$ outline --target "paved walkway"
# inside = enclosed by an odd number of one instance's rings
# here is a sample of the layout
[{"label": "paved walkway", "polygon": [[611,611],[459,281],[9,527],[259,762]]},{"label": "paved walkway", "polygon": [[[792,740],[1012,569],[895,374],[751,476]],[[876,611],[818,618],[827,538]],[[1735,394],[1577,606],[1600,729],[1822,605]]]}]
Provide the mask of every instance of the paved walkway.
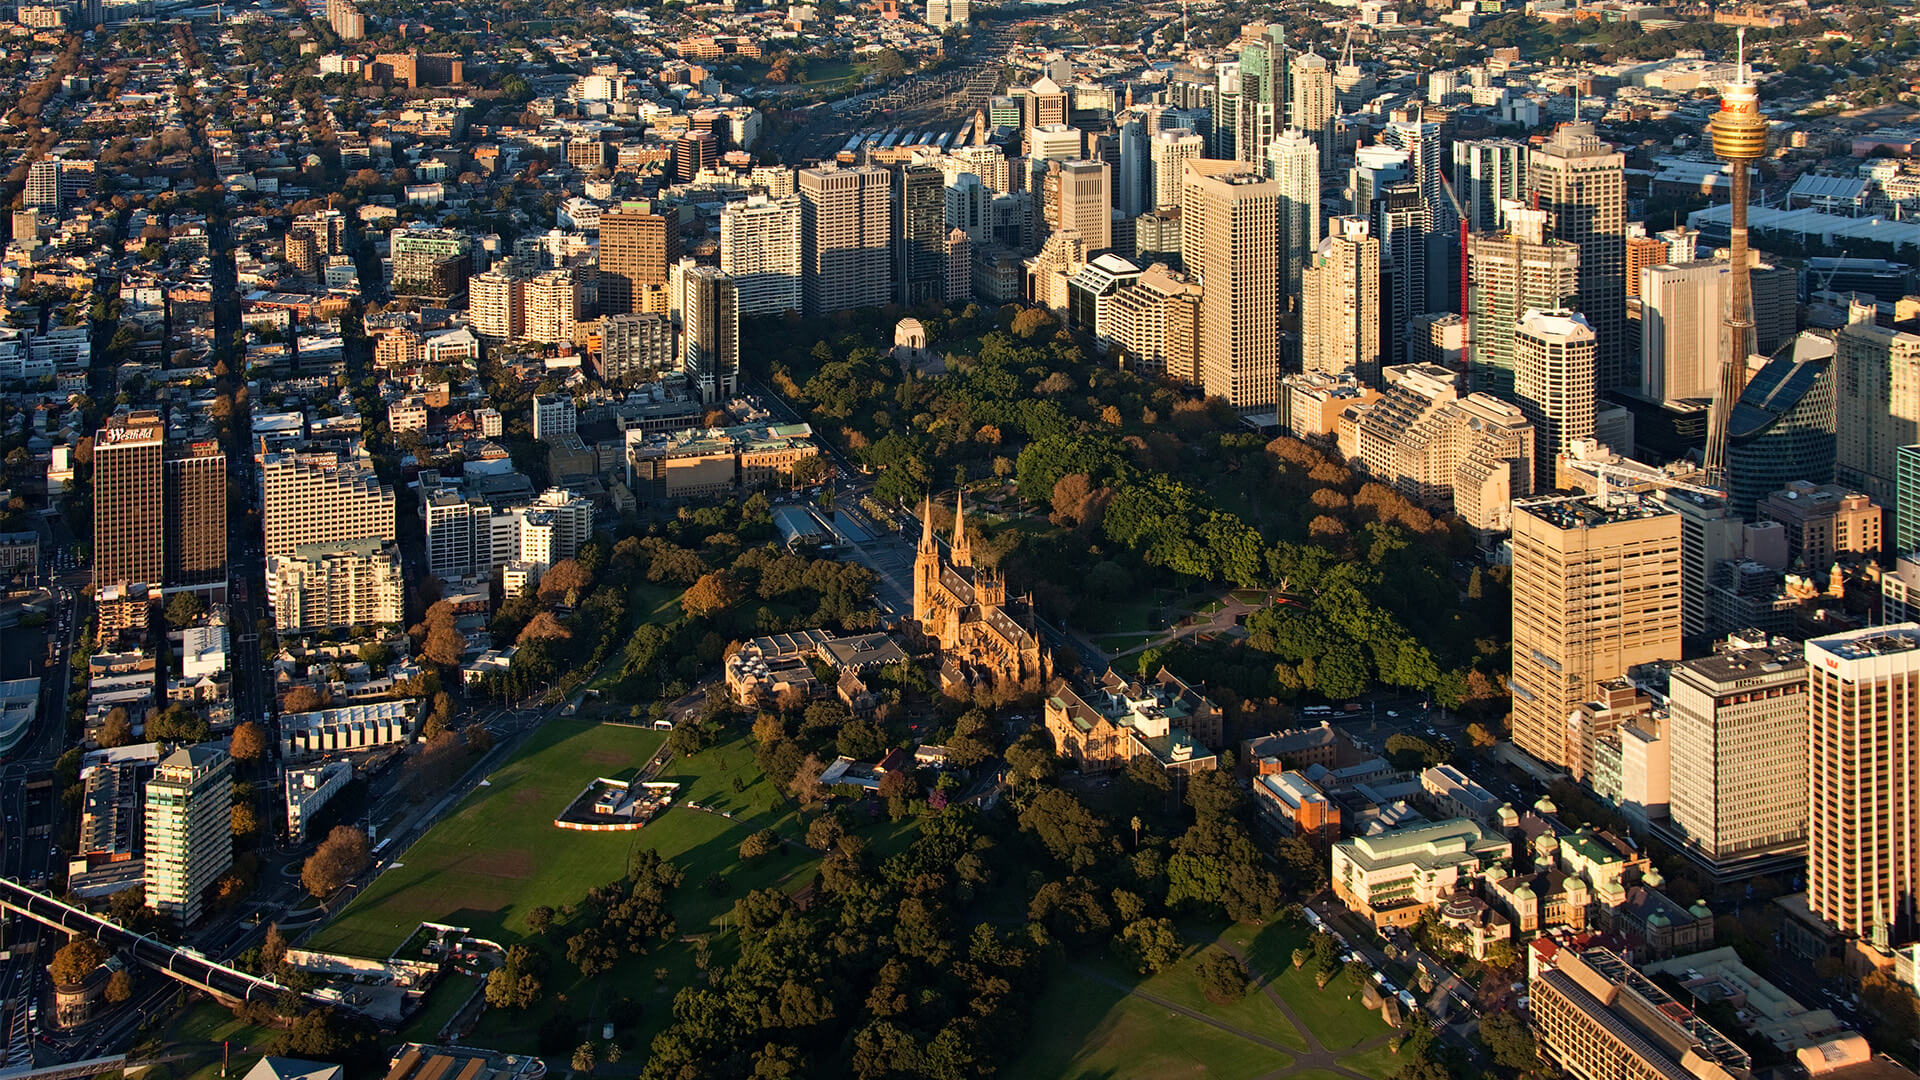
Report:
[{"label": "paved walkway", "polygon": [[[1083,965],[1073,964],[1077,972],[1092,980],[1221,1031],[1287,1055],[1293,1060],[1289,1066],[1259,1076],[1254,1080],[1280,1080],[1310,1070],[1328,1072],[1355,1080],[1377,1080],[1370,1075],[1346,1068],[1339,1064],[1340,1057],[1372,1050],[1388,1044],[1398,1033],[1393,1031],[1381,1033],[1343,1051],[1329,1050],[1266,978],[1258,979],[1257,988],[1286,1018],[1308,1048],[1304,1050],[1210,1016],[1107,976]],[[1242,949],[1223,941],[1217,944],[1245,964],[1247,959]]]}]

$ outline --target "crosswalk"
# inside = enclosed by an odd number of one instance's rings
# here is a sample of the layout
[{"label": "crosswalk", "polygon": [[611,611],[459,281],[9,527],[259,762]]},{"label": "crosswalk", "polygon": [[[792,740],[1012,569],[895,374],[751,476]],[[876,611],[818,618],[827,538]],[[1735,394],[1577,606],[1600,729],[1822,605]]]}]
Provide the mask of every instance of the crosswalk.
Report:
[{"label": "crosswalk", "polygon": [[4,1067],[32,1066],[31,1030],[33,1021],[28,1008],[16,1005],[11,1011],[11,1015]]}]

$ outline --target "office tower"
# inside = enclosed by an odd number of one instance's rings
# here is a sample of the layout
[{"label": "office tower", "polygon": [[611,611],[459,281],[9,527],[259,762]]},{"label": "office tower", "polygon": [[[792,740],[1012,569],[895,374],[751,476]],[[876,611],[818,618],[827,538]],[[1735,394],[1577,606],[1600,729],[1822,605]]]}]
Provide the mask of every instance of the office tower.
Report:
[{"label": "office tower", "polygon": [[1681,568],[1679,520],[1654,497],[1618,493],[1607,500],[1517,503],[1513,510],[1513,740],[1516,746],[1551,766],[1567,766],[1585,749],[1568,745],[1567,716],[1593,696],[1597,682],[1622,676],[1633,665],[1681,656]]},{"label": "office tower", "polygon": [[227,459],[218,442],[209,440],[169,446],[164,463],[165,510],[165,584],[168,588],[224,586],[227,580]]},{"label": "office tower", "polygon": [[672,325],[668,316],[657,312],[602,317],[600,321],[601,348],[595,363],[595,372],[605,385],[617,387],[634,387],[658,381],[677,365],[674,358]]},{"label": "office tower", "polygon": [[1373,230],[1381,245],[1382,268],[1388,278],[1388,288],[1382,299],[1384,325],[1382,339],[1383,352],[1392,364],[1405,361],[1408,331],[1414,320],[1427,312],[1428,247],[1427,240],[1430,230],[1430,209],[1416,184],[1405,180],[1388,185],[1373,205]]},{"label": "office tower", "polygon": [[647,293],[665,286],[669,266],[679,258],[680,244],[678,222],[659,214],[633,210],[605,211],[600,217],[598,259],[600,313],[614,315],[661,309],[647,303]]},{"label": "office tower", "polygon": [[1920,441],[1920,336],[1875,325],[1875,305],[1856,301],[1850,305],[1850,322],[1835,336],[1837,385],[1836,428],[1836,479],[1859,489],[1885,506],[1896,502],[1897,488],[1892,472],[1897,448]]},{"label": "office tower", "polygon": [[[469,290],[469,315],[474,332],[484,338],[501,341],[521,340],[525,335],[525,289],[528,275],[509,259],[470,279]],[[606,281],[603,276],[601,283],[603,305],[606,297]]]},{"label": "office tower", "polygon": [[1722,313],[1728,296],[1729,266],[1725,261],[1700,261],[1684,265],[1657,265],[1642,273],[1640,394],[1647,399],[1672,404],[1689,399],[1711,398],[1718,388],[1721,372],[1720,356],[1726,330]]},{"label": "office tower", "polygon": [[1057,160],[1061,161],[1082,158],[1086,153],[1086,136],[1081,129],[1062,124],[1051,124],[1025,129],[1026,157],[1037,174],[1041,168],[1034,163]]},{"label": "office tower", "polygon": [[1457,228],[1457,220],[1450,201],[1442,188],[1440,124],[1410,118],[1393,120],[1382,129],[1380,142],[1408,153],[1409,178],[1418,185],[1421,199],[1427,210],[1429,231],[1450,236]]},{"label": "office tower", "polygon": [[1629,225],[1629,234],[1624,242],[1624,253],[1626,288],[1626,296],[1630,299],[1642,296],[1642,279],[1646,269],[1670,263],[1668,246],[1664,241],[1644,235],[1632,235],[1632,230],[1639,229],[1644,233],[1643,226]]},{"label": "office tower", "polygon": [[[1223,160],[1236,160],[1243,104],[1240,63],[1234,60],[1217,63],[1214,67],[1214,79],[1211,85],[1202,85],[1196,101],[1190,101],[1161,113],[1159,123],[1163,126],[1186,127],[1207,139],[1208,156]],[[1175,83],[1170,88],[1191,84]]]},{"label": "office tower", "polygon": [[1137,282],[1143,272],[1142,268],[1120,255],[1109,252],[1090,259],[1068,283],[1068,325],[1092,332],[1098,349],[1104,351],[1109,345],[1114,297]]},{"label": "office tower", "polygon": [[1311,267],[1303,271],[1301,353],[1303,370],[1333,375],[1351,370],[1370,385],[1377,385],[1382,361],[1380,274],[1381,254],[1379,241],[1371,235],[1371,226],[1367,218],[1351,216],[1332,219],[1328,235],[1317,248]]},{"label": "office tower", "polygon": [[1536,430],[1536,476],[1548,485],[1557,474],[1556,461],[1576,440],[1592,438],[1596,405],[1595,372],[1596,335],[1583,316],[1568,309],[1532,310],[1524,313],[1515,330],[1515,397]]},{"label": "office tower", "polygon": [[944,29],[950,26],[959,25],[963,26],[969,22],[970,0],[927,0],[925,12],[925,21],[928,26],[935,29]]},{"label": "office tower", "polygon": [[[960,170],[977,176],[991,192],[1004,193],[1011,191],[1012,170],[1011,163],[999,147],[991,145],[977,145],[950,148],[946,156]],[[947,176],[949,185],[955,182],[956,172]]]},{"label": "office tower", "polygon": [[395,496],[392,488],[381,483],[368,465],[331,459],[315,460],[285,453],[269,453],[262,462],[264,555],[289,554],[298,544],[347,541],[371,537],[395,539]]},{"label": "office tower", "polygon": [[1752,347],[1753,322],[1748,237],[1749,166],[1766,152],[1768,122],[1759,109],[1757,87],[1749,81],[1744,60],[1744,27],[1739,31],[1740,53],[1736,80],[1722,94],[1722,107],[1710,121],[1715,154],[1729,161],[1731,172],[1730,194],[1731,206],[1729,258],[1730,265],[1729,302],[1725,317],[1726,337],[1719,350],[1720,372],[1704,459],[1706,474],[1712,482],[1725,482],[1729,416],[1742,391]]},{"label": "office tower", "polygon": [[803,297],[807,314],[815,316],[844,309],[877,306],[890,302],[892,294],[891,258],[888,248],[891,230],[891,174],[885,169],[870,167],[842,168],[823,166],[800,170],[796,175],[802,210]]},{"label": "office tower", "polygon": [[1109,303],[1108,335],[1118,363],[1149,378],[1164,378],[1191,385],[1200,381],[1200,290],[1197,284],[1157,263],[1144,270],[1134,284],[1117,292]]},{"label": "office tower", "polygon": [[266,579],[276,626],[281,633],[296,634],[403,623],[405,582],[399,549],[395,543],[371,538],[349,542],[297,545],[291,554],[270,559]]},{"label": "office tower", "polygon": [[1051,228],[1069,230],[1078,234],[1090,256],[1111,249],[1111,197],[1109,189],[1109,167],[1104,161],[1082,160],[1050,162],[1045,185],[1047,222]]},{"label": "office tower", "polygon": [[1153,135],[1150,146],[1152,202],[1153,209],[1179,206],[1186,161],[1204,158],[1205,141],[1198,135],[1184,128],[1161,129]]},{"label": "office tower", "polygon": [[1625,354],[1624,230],[1625,226],[1624,156],[1596,136],[1591,123],[1562,124],[1544,146],[1531,150],[1527,168],[1529,189],[1541,210],[1546,210],[1548,235],[1578,245],[1581,251],[1580,310],[1595,330],[1598,346],[1598,387],[1603,390],[1637,384],[1636,365]]},{"label": "office tower", "polygon": [[1277,405],[1280,348],[1279,241],[1280,194],[1278,184],[1249,172],[1209,175],[1190,166],[1186,178],[1187,197],[1183,199],[1183,238],[1188,234],[1187,213],[1193,211],[1192,234],[1198,238],[1198,257],[1188,262],[1202,283],[1201,313],[1202,379],[1206,395],[1221,397],[1243,413],[1273,409]]},{"label": "office tower", "polygon": [[1044,75],[1027,88],[1022,98],[1023,126],[1029,130],[1050,125],[1065,126],[1068,122],[1068,95],[1055,80]]},{"label": "office tower", "polygon": [[1694,855],[1724,872],[1741,865],[1803,852],[1807,830],[1807,755],[1808,677],[1804,647],[1796,643],[1729,642],[1710,656],[1675,664],[1669,676],[1670,799],[1668,816],[1673,829]]},{"label": "office tower", "polygon": [[739,369],[739,337],[736,292],[733,280],[713,267],[698,266],[684,260],[674,268],[674,291],[679,319],[682,365],[690,386],[699,393],[704,403],[727,402],[736,395]]},{"label": "office tower", "polygon": [[29,209],[44,210],[57,215],[61,209],[61,178],[62,162],[59,158],[43,157],[30,165],[22,193],[22,205]]},{"label": "office tower", "polygon": [[1910,555],[1920,550],[1920,444],[1897,447],[1895,454],[1895,482],[1896,486],[1894,548],[1895,555]]},{"label": "office tower", "polygon": [[92,570],[95,588],[123,583],[162,585],[166,568],[166,529],[164,463],[164,426],[157,411],[114,414],[94,438]]},{"label": "office tower", "polygon": [[1287,126],[1286,110],[1289,100],[1289,78],[1284,26],[1252,23],[1243,27],[1239,55],[1239,100],[1232,158],[1249,165],[1257,172],[1265,160],[1267,143]]},{"label": "office tower", "polygon": [[[691,183],[704,171],[711,170],[718,158],[718,139],[712,131],[689,130],[679,134],[669,143],[669,175],[678,183]],[[602,161],[595,161],[591,167],[598,168],[604,161],[602,150]]]},{"label": "office tower", "polygon": [[956,228],[949,232],[944,243],[945,265],[945,284],[944,299],[948,302],[962,301],[970,298],[973,243],[971,237],[963,230]]},{"label": "office tower", "polygon": [[[930,165],[911,165],[901,168],[893,178],[891,222],[895,301],[909,307],[942,298],[945,288],[945,175]],[[1100,212],[1110,212],[1104,200]]]},{"label": "office tower", "polygon": [[396,295],[438,299],[451,299],[465,294],[472,266],[471,237],[460,230],[410,226],[391,230],[389,237],[391,272],[390,290]]},{"label": "office tower", "polygon": [[1509,204],[1506,230],[1469,237],[1471,355],[1469,359],[1472,389],[1512,399],[1514,392],[1514,335],[1520,320],[1530,310],[1578,307],[1579,249],[1571,244],[1544,236],[1543,214]]},{"label": "office tower", "polygon": [[1410,156],[1403,150],[1377,144],[1358,148],[1355,152],[1355,163],[1348,176],[1348,188],[1351,212],[1356,215],[1372,215],[1385,190],[1389,185],[1411,179]]},{"label": "office tower", "polygon": [[1289,306],[1301,293],[1303,271],[1319,245],[1321,237],[1319,204],[1320,188],[1320,152],[1314,142],[1298,130],[1290,129],[1269,142],[1265,164],[1266,174],[1278,184],[1281,199],[1280,238],[1282,253],[1284,306]]},{"label": "office tower", "polygon": [[1817,335],[1805,334],[1796,339],[1792,350],[1774,357],[1752,376],[1731,418],[1729,440],[1730,506],[1744,519],[1751,519],[1759,501],[1791,480],[1808,479],[1823,482],[1835,478],[1836,442],[1836,399],[1832,342]]},{"label": "office tower", "polygon": [[1453,145],[1453,186],[1469,219],[1470,230],[1475,233],[1492,232],[1502,227],[1501,204],[1508,201],[1524,203],[1528,191],[1526,179],[1527,147],[1518,141],[1502,139],[1457,141]]},{"label": "office tower", "polygon": [[215,744],[201,744],[176,750],[160,762],[146,789],[144,888],[147,908],[185,928],[200,918],[208,891],[232,865],[232,766],[227,753]]},{"label": "office tower", "polygon": [[1543,955],[1530,987],[1530,1016],[1542,1055],[1569,1076],[1585,1078],[1613,1077],[1716,1078],[1724,1080],[1752,1075],[1752,1058],[1732,1039],[1717,1030],[1612,951],[1597,947],[1576,949],[1568,945]]},{"label": "office tower", "polygon": [[1326,59],[1312,51],[1292,60],[1289,71],[1292,80],[1290,126],[1298,129],[1315,143],[1319,151],[1319,175],[1332,175],[1336,162],[1333,120],[1337,110],[1331,66]]},{"label": "office tower", "polygon": [[1155,208],[1152,187],[1154,173],[1151,155],[1151,141],[1144,123],[1137,118],[1121,123],[1119,130],[1119,158],[1114,180],[1114,205],[1125,219],[1135,218]]},{"label": "office tower", "polygon": [[1920,825],[1920,782],[1915,776],[1913,749],[1920,737],[1920,624],[1902,623],[1811,639],[1805,643],[1811,718],[1808,759],[1807,905],[1811,912],[1843,932],[1865,941],[1910,940],[1920,884],[1913,838]]},{"label": "office tower", "polygon": [[1876,560],[1885,546],[1885,510],[1865,495],[1838,485],[1796,480],[1762,500],[1757,510],[1758,520],[1779,523],[1784,529],[1788,559],[1812,572],[1824,571],[1837,557],[1848,556]]},{"label": "office tower", "polygon": [[1069,282],[1087,265],[1087,250],[1078,233],[1071,230],[1059,230],[1050,234],[1040,251],[1024,262],[1027,282],[1027,299],[1064,317],[1070,304]]},{"label": "office tower", "polygon": [[979,242],[987,242],[991,235],[991,209],[993,194],[979,177],[970,173],[959,173],[951,178],[944,192],[944,223],[948,229],[962,229],[971,238]]},{"label": "office tower", "polygon": [[552,344],[569,344],[573,342],[575,327],[579,313],[579,295],[572,270],[557,269],[544,272],[527,281],[524,287],[525,309],[525,336],[527,340]]},{"label": "office tower", "polygon": [[734,278],[741,316],[750,317],[800,311],[802,304],[801,210],[799,197],[791,195],[777,198],[755,194],[743,202],[730,203],[720,214],[720,270]]}]

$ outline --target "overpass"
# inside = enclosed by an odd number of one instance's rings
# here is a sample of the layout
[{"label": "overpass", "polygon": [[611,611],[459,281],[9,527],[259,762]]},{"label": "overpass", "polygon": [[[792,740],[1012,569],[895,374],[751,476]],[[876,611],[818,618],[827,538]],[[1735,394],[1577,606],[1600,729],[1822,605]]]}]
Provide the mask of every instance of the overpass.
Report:
[{"label": "overpass", "polygon": [[198,953],[169,945],[149,935],[133,932],[53,897],[0,878],[0,909],[21,915],[74,936],[85,936],[118,953],[129,956],[143,966],[229,1003],[256,1000],[275,1003],[291,988],[206,958]]}]

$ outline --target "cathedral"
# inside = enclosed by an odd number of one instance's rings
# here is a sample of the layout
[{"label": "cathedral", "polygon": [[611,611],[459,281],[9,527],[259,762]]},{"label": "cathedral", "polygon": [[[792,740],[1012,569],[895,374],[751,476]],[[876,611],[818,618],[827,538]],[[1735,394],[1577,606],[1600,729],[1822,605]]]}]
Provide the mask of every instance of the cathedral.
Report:
[{"label": "cathedral", "polygon": [[1051,657],[1036,634],[1030,600],[1007,601],[1005,580],[994,567],[974,567],[959,497],[948,558],[942,558],[933,533],[930,496],[922,512],[923,533],[916,558],[914,577],[914,617],[922,634],[942,652],[941,688],[951,690],[983,685],[1000,689],[1015,688],[1041,689],[1052,675]]}]

